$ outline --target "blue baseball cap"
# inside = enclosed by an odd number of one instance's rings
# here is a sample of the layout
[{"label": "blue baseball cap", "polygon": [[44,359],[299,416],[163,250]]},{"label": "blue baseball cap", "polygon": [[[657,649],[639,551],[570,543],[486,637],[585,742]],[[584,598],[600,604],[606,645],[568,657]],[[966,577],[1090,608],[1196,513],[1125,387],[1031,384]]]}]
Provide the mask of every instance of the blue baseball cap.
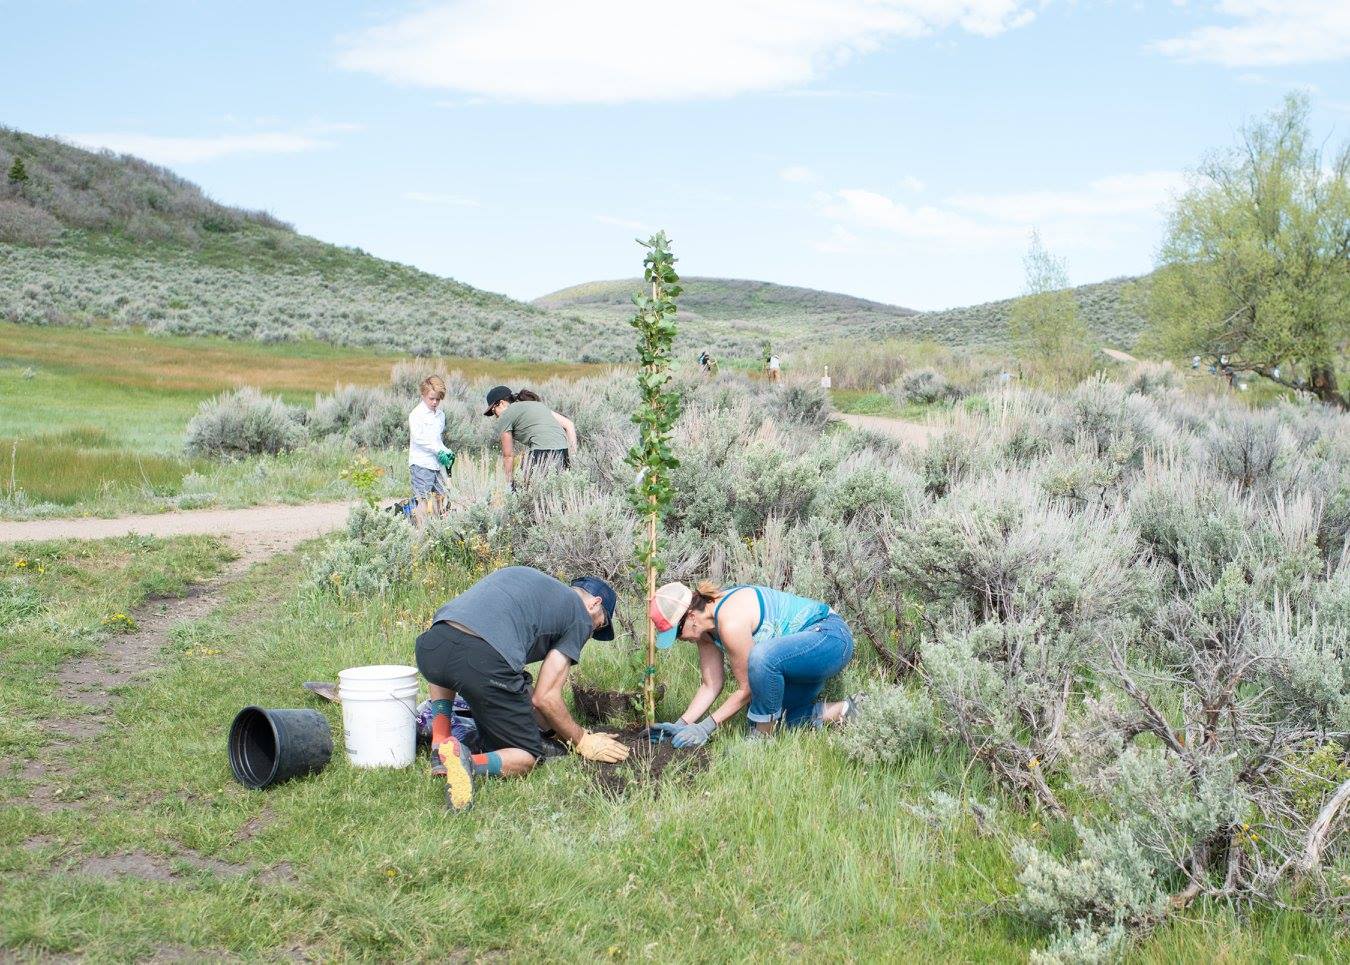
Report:
[{"label": "blue baseball cap", "polygon": [[596,577],[588,576],[573,580],[571,586],[582,590],[591,595],[600,599],[606,615],[606,623],[592,632],[592,639],[604,641],[614,640],[614,632],[612,624],[613,615],[617,602],[616,593],[608,583]]}]

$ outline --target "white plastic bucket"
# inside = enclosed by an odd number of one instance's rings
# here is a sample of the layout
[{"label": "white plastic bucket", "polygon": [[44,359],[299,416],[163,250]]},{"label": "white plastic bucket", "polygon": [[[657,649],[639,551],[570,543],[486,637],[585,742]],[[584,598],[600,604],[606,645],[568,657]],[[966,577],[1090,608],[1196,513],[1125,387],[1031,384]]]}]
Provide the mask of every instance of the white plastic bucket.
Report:
[{"label": "white plastic bucket", "polygon": [[346,669],[339,674],[339,693],[342,709],[346,753],[352,765],[358,767],[406,767],[414,762],[416,742],[416,700],[418,689],[418,671],[413,667],[397,665],[376,665]]}]

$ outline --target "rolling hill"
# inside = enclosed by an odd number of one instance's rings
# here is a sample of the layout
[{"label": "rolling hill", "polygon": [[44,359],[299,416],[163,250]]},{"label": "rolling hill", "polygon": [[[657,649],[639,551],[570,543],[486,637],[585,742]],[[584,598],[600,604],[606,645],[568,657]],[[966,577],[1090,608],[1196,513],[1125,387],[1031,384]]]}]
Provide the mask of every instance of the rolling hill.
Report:
[{"label": "rolling hill", "polygon": [[[211,200],[196,186],[169,171],[130,156],[87,151],[59,141],[0,127],[0,319],[27,324],[138,327],[150,332],[278,341],[316,339],[333,343],[413,352],[516,359],[587,358],[593,335],[580,319],[553,313],[449,279],[301,235],[269,214],[229,207]],[[21,157],[27,180],[7,178],[15,157]]]},{"label": "rolling hill", "polygon": [[[841,294],[750,280],[691,277],[683,279],[685,290],[679,301],[682,332],[691,346],[700,335],[707,346],[718,346],[725,354],[753,356],[765,338],[783,351],[845,338],[930,340],[953,346],[994,347],[1007,340],[1009,315],[1016,298],[933,312],[924,312]],[[1139,279],[1121,278],[1072,288],[1090,331],[1107,345],[1133,347],[1144,324],[1131,300],[1131,286]],[[632,315],[631,294],[643,287],[640,278],[583,283],[532,300],[540,308],[574,313],[601,324],[623,321]]]},{"label": "rolling hill", "polygon": [[[269,214],[222,205],[171,171],[127,155],[88,151],[63,142],[0,127],[0,319],[21,324],[137,328],[156,334],[207,335],[272,342],[312,340],[404,352],[522,360],[617,361],[629,355],[631,294],[642,286],[638,279],[592,282],[544,295],[530,304],[306,236]],[[952,345],[994,346],[1005,338],[1010,300],[928,314],[842,294],[758,281],[690,277],[681,298],[679,353],[708,349],[723,358],[757,357],[766,339],[783,353],[848,337],[930,339]],[[1088,325],[1099,337],[1122,348],[1132,346],[1142,325],[1126,297],[1128,279],[1075,288]],[[8,178],[15,157],[21,159],[26,177]]]}]

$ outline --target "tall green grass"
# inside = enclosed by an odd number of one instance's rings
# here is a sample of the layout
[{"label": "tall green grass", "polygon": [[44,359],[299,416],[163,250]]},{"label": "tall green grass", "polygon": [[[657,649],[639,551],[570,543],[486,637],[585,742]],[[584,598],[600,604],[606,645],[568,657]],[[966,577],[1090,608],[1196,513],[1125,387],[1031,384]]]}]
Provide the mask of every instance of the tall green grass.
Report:
[{"label": "tall green grass", "polygon": [[3,461],[3,479],[0,490],[13,500],[20,492],[29,500],[66,506],[92,501],[97,497],[160,497],[177,495],[187,473],[207,468],[205,461],[138,452],[124,447],[105,430],[92,426],[77,426],[56,432],[24,438],[0,438],[0,457]]},{"label": "tall green grass", "polygon": [[[68,756],[77,770],[69,790],[90,805],[85,810],[43,813],[23,802],[24,781],[0,776],[0,945],[26,954],[77,954],[100,960],[133,960],[172,947],[188,956],[423,961],[499,956],[530,961],[1024,961],[1045,939],[1012,912],[1013,869],[1000,835],[1024,836],[1043,844],[1072,838],[1001,798],[979,767],[955,751],[920,751],[894,767],[863,768],[845,759],[825,733],[797,733],[767,742],[746,742],[732,723],[714,738],[707,772],[615,800],[600,796],[577,759],[553,761],[525,780],[488,782],[469,815],[445,814],[440,791],[419,766],[398,772],[350,768],[342,754],[340,709],[315,702],[334,728],[337,754],[324,773],[259,793],[232,782],[225,752],[228,722],[243,705],[302,706],[304,679],[330,679],[346,665],[409,661],[414,638],[437,605],[466,584],[463,574],[439,572],[393,596],[338,603],[297,586],[305,567],[285,556],[253,572],[215,615],[175,631],[164,654],[166,672],[128,691],[96,753]],[[1344,960],[1344,937],[1334,924],[1295,914],[1236,915],[1201,904],[1145,940],[1132,957],[1149,962]],[[143,850],[172,862],[187,849],[241,866],[233,877],[182,866],[173,881],[104,880],[77,873],[83,857]],[[7,633],[37,634],[46,620],[84,627],[99,607],[80,609],[81,560],[49,548],[68,567],[42,615],[30,615]],[[919,814],[934,789],[994,802],[1000,815],[993,836],[983,837],[972,822],[942,827]],[[697,670],[686,648],[675,648],[660,667],[671,688],[662,713],[677,712],[697,682]],[[42,746],[36,720],[55,712],[48,697],[16,705],[8,719],[29,724],[11,750],[21,757]],[[609,681],[626,658],[611,645],[591,643],[576,671],[584,679]],[[866,666],[852,668],[841,689],[867,681]],[[29,668],[52,694],[51,666]]]}]

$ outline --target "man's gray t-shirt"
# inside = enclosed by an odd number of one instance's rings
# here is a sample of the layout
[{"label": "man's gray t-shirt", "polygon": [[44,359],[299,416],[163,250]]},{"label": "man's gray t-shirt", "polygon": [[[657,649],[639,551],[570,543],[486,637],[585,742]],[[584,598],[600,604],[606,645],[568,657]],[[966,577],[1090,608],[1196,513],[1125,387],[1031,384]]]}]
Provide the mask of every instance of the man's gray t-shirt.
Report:
[{"label": "man's gray t-shirt", "polygon": [[517,671],[544,658],[550,650],[559,650],[574,663],[579,661],[582,649],[594,629],[591,617],[575,590],[549,575],[530,567],[512,566],[492,572],[435,612],[433,622],[452,621],[486,641]]}]

